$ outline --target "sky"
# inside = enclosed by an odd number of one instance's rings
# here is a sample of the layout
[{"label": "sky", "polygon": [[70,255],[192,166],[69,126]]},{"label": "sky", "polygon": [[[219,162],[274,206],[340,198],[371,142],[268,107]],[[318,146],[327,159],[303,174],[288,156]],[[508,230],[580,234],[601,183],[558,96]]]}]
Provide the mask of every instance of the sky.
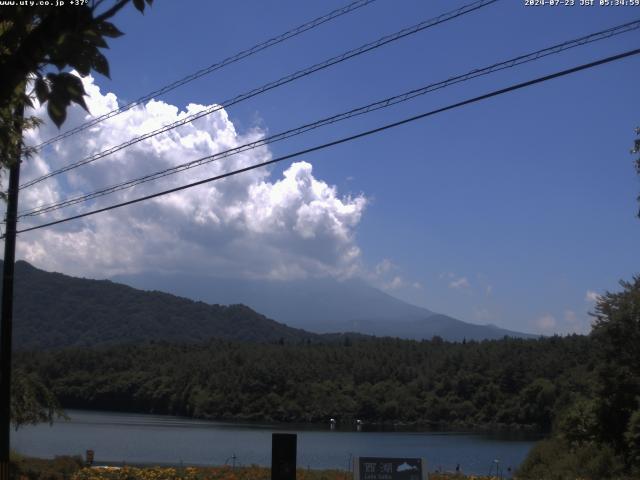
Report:
[{"label": "sky", "polygon": [[[93,278],[140,272],[192,272],[280,281],[316,276],[360,277],[403,300],[468,321],[534,333],[586,333],[597,295],[618,289],[618,282],[639,273],[640,219],[636,218],[640,185],[630,152],[639,123],[637,78],[640,58],[634,57],[454,110],[362,139],[134,206],[19,235],[17,256],[45,269]],[[503,0],[230,107],[21,192],[20,210],[65,198],[197,158],[471,70],[639,18],[639,7],[526,6],[524,1]],[[142,16],[130,6],[113,21],[126,35],[110,42],[111,80],[98,75],[85,79],[91,113],[97,115],[348,3],[339,1],[157,2]],[[297,37],[191,83],[46,149],[23,165],[24,181],[241,94],[288,74],[465,4],[459,1],[379,0]],[[522,81],[638,47],[639,30],[425,95],[412,101],[184,172],[107,198],[22,222],[25,226],[168,188],[276,157],[431,110]],[[53,136],[58,130],[48,122],[28,137],[33,144]],[[89,118],[80,108],[72,108],[62,131]]]}]

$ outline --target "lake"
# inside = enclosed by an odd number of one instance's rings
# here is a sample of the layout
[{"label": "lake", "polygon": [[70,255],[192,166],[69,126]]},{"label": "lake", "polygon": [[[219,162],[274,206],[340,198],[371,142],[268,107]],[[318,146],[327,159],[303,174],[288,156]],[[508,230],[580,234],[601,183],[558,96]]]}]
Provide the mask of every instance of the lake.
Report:
[{"label": "lake", "polygon": [[298,467],[348,469],[352,456],[424,457],[431,472],[438,468],[452,472],[459,463],[463,472],[475,474],[488,474],[491,468],[495,472],[497,459],[506,476],[508,467],[515,468],[522,462],[535,441],[535,437],[518,435],[412,431],[367,431],[366,425],[363,431],[330,429],[328,425],[284,425],[213,422],[168,416],[68,410],[69,420],[60,420],[52,425],[44,424],[24,427],[12,432],[11,443],[13,449],[23,454],[44,458],[51,458],[56,455],[83,455],[87,449],[95,450],[95,458],[98,463],[213,465],[231,464],[235,461],[236,465],[270,465],[271,453],[271,433],[276,432],[298,433]]}]

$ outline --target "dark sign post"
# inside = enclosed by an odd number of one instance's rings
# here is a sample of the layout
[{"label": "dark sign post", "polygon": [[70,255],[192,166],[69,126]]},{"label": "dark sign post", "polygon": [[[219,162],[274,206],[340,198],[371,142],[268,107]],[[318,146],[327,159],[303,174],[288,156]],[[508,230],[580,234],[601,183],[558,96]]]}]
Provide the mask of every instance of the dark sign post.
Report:
[{"label": "dark sign post", "polygon": [[427,480],[427,473],[426,462],[420,458],[391,458],[369,457],[358,457],[354,463],[354,480]]},{"label": "dark sign post", "polygon": [[272,455],[271,480],[295,480],[296,476],[297,446],[297,434],[276,433],[272,433]]}]

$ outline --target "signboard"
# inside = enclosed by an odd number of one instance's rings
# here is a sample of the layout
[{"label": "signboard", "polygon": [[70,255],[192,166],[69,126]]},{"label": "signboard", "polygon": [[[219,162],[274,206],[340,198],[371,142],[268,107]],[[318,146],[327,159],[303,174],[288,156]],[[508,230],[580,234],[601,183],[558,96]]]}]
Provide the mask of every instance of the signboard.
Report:
[{"label": "signboard", "polygon": [[355,474],[354,476],[355,480],[427,480],[427,473],[426,462],[420,458],[392,458],[370,457],[357,457],[354,464]]}]

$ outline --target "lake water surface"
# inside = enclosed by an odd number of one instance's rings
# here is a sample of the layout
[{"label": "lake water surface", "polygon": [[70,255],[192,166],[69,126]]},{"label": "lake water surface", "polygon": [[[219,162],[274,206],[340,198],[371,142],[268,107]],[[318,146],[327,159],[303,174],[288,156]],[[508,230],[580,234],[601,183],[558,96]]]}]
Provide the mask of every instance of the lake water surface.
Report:
[{"label": "lake water surface", "polygon": [[232,464],[234,454],[238,465],[270,465],[271,453],[271,434],[275,432],[289,432],[298,434],[298,467],[348,469],[352,456],[422,457],[426,459],[430,471],[438,469],[453,471],[458,463],[465,473],[488,474],[491,468],[495,472],[497,459],[506,476],[508,467],[515,468],[523,461],[536,438],[499,434],[480,434],[407,431],[366,431],[330,430],[328,426],[251,424],[212,422],[167,416],[80,411],[70,410],[68,421],[24,427],[12,432],[11,443],[14,450],[27,455],[51,459],[55,455],[83,455],[88,448],[94,450],[96,461],[102,463],[124,463],[206,465]]}]

